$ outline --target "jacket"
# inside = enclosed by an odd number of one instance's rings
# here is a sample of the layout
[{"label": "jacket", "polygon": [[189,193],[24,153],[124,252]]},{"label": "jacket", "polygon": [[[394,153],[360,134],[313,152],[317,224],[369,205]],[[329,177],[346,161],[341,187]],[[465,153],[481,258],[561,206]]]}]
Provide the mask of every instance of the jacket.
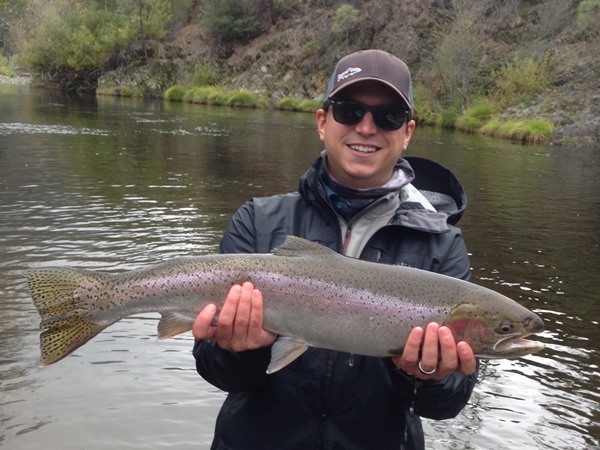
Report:
[{"label": "jacket", "polygon": [[[265,373],[270,357],[270,348],[237,353],[222,349],[212,341],[198,341],[193,349],[198,373],[210,383],[228,393],[217,419],[212,449],[424,449],[424,438],[419,416],[435,419],[454,418],[467,403],[478,375],[449,374],[444,380],[420,382],[395,368],[390,358],[374,358],[312,348],[284,369],[271,375]],[[386,224],[368,232],[368,239],[361,244],[360,259],[390,264],[402,264],[465,279],[469,279],[470,267],[465,246],[459,229],[454,226],[463,214],[466,204],[464,191],[452,173],[436,163],[422,158],[400,159],[406,171],[415,171],[414,179],[394,195],[386,196],[360,214],[368,214],[386,202],[394,207]],[[322,155],[301,178],[297,192],[249,200],[233,217],[219,246],[222,253],[266,253],[282,242],[287,235],[295,235],[323,244],[341,253],[348,234],[353,232],[353,223],[343,221],[333,208],[321,182],[324,161]]]}]

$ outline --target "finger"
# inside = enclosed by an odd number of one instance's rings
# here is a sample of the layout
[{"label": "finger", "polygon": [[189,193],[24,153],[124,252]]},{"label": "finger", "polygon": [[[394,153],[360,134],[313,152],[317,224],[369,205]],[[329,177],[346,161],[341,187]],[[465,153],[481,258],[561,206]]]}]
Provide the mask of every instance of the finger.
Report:
[{"label": "finger", "polygon": [[477,367],[477,362],[474,354],[472,349],[468,343],[462,341],[457,344],[456,348],[458,353],[458,357],[460,362],[460,372],[467,376],[472,374],[476,371]]},{"label": "finger", "polygon": [[253,289],[251,297],[251,311],[249,325],[250,330],[263,330],[263,300],[262,293],[257,289]]},{"label": "finger", "polygon": [[227,349],[232,337],[235,318],[236,315],[242,289],[240,285],[233,285],[230,289],[224,303],[218,318],[217,327],[215,337],[220,346]]},{"label": "finger", "polygon": [[240,294],[232,332],[232,343],[234,348],[247,340],[248,334],[248,329],[252,305],[252,293],[254,286],[250,282],[246,282],[242,285]]},{"label": "finger", "polygon": [[438,335],[439,325],[433,321],[427,326],[424,337],[423,345],[420,362],[420,366],[424,372],[428,372],[434,370],[438,367],[439,355],[439,343]]},{"label": "finger", "polygon": [[212,339],[215,332],[215,328],[212,324],[217,312],[217,307],[213,304],[209,304],[202,309],[196,318],[193,324],[192,328],[192,332],[195,339],[198,340]]},{"label": "finger", "polygon": [[424,331],[421,327],[415,327],[409,335],[399,362],[400,362],[399,368],[410,374],[414,374],[418,369],[417,365],[419,361],[421,345],[422,343]]},{"label": "finger", "polygon": [[262,293],[258,289],[254,289],[252,295],[252,307],[249,328],[249,339],[252,343],[254,348],[264,347],[272,344],[277,339],[277,334],[263,328],[263,320],[264,314]]},{"label": "finger", "polygon": [[448,327],[443,326],[439,328],[438,333],[439,345],[441,356],[438,370],[448,373],[456,371],[459,365],[458,355],[455,341],[451,331]]}]

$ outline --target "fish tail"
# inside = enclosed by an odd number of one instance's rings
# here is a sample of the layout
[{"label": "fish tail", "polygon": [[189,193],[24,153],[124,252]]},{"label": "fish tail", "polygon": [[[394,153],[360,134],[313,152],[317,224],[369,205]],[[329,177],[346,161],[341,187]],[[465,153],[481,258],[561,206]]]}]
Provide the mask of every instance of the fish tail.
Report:
[{"label": "fish tail", "polygon": [[42,269],[31,271],[27,276],[28,283],[32,298],[41,318],[40,328],[44,330],[40,336],[40,343],[41,355],[40,366],[43,367],[54,363],[65,357],[91,339],[112,323],[104,322],[99,323],[94,321],[88,308],[80,296],[80,290],[89,290],[104,285],[107,275],[90,271],[73,269]]}]

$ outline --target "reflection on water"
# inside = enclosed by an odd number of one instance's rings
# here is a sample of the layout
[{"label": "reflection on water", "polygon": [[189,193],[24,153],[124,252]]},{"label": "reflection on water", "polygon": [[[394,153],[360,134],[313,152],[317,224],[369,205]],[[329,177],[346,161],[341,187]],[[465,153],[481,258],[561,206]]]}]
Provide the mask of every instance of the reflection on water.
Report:
[{"label": "reflection on water", "polygon": [[[135,316],[119,322],[57,365],[38,369],[38,319],[21,274],[29,268],[61,264],[116,272],[146,266],[172,257],[213,252],[232,212],[248,197],[293,190],[299,177],[320,150],[311,115],[248,111],[103,98],[66,97],[52,92],[22,90],[0,86],[0,387],[0,447],[25,449],[46,448],[208,448],[217,411],[225,395],[206,383],[195,373],[189,334],[156,343],[157,315]],[[469,210],[461,223],[472,258],[473,280],[510,296],[542,316],[548,329],[540,337],[549,347],[542,353],[517,360],[485,362],[471,403],[456,420],[424,423],[429,449],[587,448],[599,445],[600,362],[598,357],[600,286],[597,270],[600,265],[600,173],[598,149],[524,147],[499,141],[419,129],[410,152],[430,157],[452,168],[463,182],[469,197]]]}]

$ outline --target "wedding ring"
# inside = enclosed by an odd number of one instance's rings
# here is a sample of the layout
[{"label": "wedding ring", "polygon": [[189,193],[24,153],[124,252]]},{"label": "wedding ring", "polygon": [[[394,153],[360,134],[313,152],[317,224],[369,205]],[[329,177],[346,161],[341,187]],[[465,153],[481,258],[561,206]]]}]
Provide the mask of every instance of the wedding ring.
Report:
[{"label": "wedding ring", "polygon": [[426,371],[422,368],[421,363],[421,361],[419,361],[418,364],[418,368],[422,374],[427,375],[431,375],[435,373],[437,369],[437,367],[434,368],[430,371]]}]

